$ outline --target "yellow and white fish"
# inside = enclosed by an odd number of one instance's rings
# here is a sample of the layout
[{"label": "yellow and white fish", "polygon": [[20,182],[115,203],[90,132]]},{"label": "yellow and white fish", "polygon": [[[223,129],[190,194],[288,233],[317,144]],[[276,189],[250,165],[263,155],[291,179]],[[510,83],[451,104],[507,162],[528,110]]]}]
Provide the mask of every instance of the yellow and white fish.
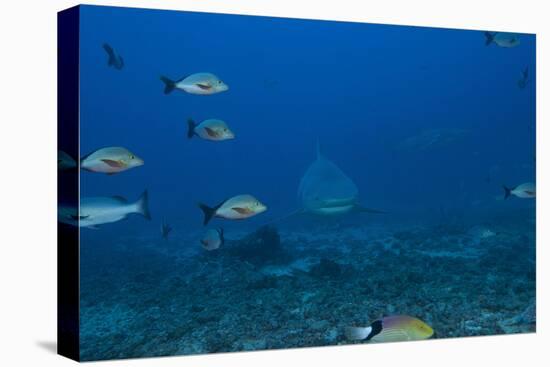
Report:
[{"label": "yellow and white fish", "polygon": [[226,200],[214,207],[210,207],[199,202],[199,208],[204,212],[204,219],[203,224],[207,225],[210,220],[214,217],[218,217],[231,220],[237,220],[249,218],[267,210],[267,207],[254,197],[251,195],[246,194],[242,195],[238,195]]},{"label": "yellow and white fish", "polygon": [[369,327],[350,327],[346,328],[346,337],[350,340],[364,340],[372,342],[389,342],[408,341],[428,339],[434,334],[433,329],[423,321],[417,318],[405,315],[398,315],[394,316],[390,316],[374,321]]},{"label": "yellow and white fish", "polygon": [[206,250],[209,251],[215,250],[219,248],[223,245],[225,241],[224,236],[224,231],[222,227],[218,229],[209,229],[201,240],[202,247]]},{"label": "yellow and white fish", "polygon": [[125,171],[134,167],[142,166],[145,162],[143,160],[125,148],[119,147],[107,147],[95,151],[87,155],[81,159],[81,167],[86,170],[93,172],[105,173],[110,175]]},{"label": "yellow and white fish", "polygon": [[175,81],[163,76],[159,77],[165,84],[164,94],[169,94],[175,89],[181,90],[191,94],[202,95],[210,95],[226,91],[230,88],[222,80],[212,73],[200,72],[188,76]]},{"label": "yellow and white fish", "polygon": [[534,183],[524,183],[514,188],[509,188],[505,186],[503,186],[505,193],[504,199],[506,199],[512,195],[513,195],[519,198],[535,198],[536,196],[536,187]]},{"label": "yellow and white fish", "polygon": [[203,139],[213,141],[220,141],[234,139],[236,135],[232,132],[224,121],[217,119],[209,119],[205,120],[197,125],[192,119],[188,119],[188,131],[187,136],[189,139],[196,135]]},{"label": "yellow and white fish", "polygon": [[516,47],[520,44],[520,40],[518,35],[514,33],[502,32],[485,32],[486,41],[485,44],[487,46],[493,43],[501,47],[508,48]]}]

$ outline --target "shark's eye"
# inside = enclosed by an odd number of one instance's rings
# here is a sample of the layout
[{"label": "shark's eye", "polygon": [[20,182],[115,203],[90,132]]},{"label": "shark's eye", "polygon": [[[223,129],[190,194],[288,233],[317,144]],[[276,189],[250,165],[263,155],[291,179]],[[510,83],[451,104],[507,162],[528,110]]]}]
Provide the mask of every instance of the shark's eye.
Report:
[{"label": "shark's eye", "polygon": [[135,159],[135,156],[134,155],[130,155],[130,159]]},{"label": "shark's eye", "polygon": [[222,81],[220,80],[219,79],[218,84],[222,84]]}]

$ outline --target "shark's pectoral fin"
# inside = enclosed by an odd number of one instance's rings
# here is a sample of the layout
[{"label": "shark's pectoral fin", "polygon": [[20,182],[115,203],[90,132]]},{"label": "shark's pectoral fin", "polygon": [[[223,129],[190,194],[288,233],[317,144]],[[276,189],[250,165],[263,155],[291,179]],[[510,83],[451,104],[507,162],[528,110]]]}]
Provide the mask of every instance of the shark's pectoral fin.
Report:
[{"label": "shark's pectoral fin", "polygon": [[358,205],[356,205],[354,209],[357,212],[362,213],[381,214],[386,214],[387,212],[376,209],[368,208]]}]

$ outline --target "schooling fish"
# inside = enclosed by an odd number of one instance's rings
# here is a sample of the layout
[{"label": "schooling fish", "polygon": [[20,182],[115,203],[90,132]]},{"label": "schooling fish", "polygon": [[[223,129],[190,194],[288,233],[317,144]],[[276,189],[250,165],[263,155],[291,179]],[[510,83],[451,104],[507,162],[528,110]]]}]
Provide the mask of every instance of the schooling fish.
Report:
[{"label": "schooling fish", "polygon": [[534,183],[524,183],[514,188],[509,188],[504,185],[503,186],[505,193],[504,199],[506,199],[512,195],[513,195],[519,198],[535,198],[536,196],[536,187]]},{"label": "schooling fish", "polygon": [[69,155],[69,154],[61,150],[58,150],[58,170],[62,171],[72,169],[77,167],[77,163],[74,158]]},{"label": "schooling fish", "polygon": [[486,41],[485,44],[487,46],[493,43],[501,47],[508,48],[516,47],[520,44],[520,40],[518,35],[513,33],[501,32],[485,32]]},{"label": "schooling fish", "polygon": [[393,342],[404,341],[421,340],[430,338],[434,333],[432,328],[420,319],[414,317],[403,315],[390,316],[374,321],[369,327],[350,327],[346,328],[346,337],[350,340],[364,340],[374,342]]},{"label": "schooling fish", "polygon": [[224,201],[218,205],[212,208],[199,202],[199,208],[204,212],[204,219],[203,224],[207,225],[210,220],[214,217],[218,217],[231,220],[236,220],[245,219],[261,213],[267,210],[267,207],[251,195],[244,194],[236,196]]},{"label": "schooling fish", "polygon": [[224,245],[225,241],[224,236],[224,231],[222,227],[218,229],[209,229],[205,234],[201,241],[202,246],[205,250],[210,251],[218,249],[220,246]]},{"label": "schooling fish", "polygon": [[167,240],[170,232],[171,232],[173,228],[169,225],[163,221],[160,228],[161,236],[164,240]]},{"label": "schooling fish", "polygon": [[197,125],[192,119],[188,119],[188,130],[187,137],[191,138],[196,135],[203,139],[207,140],[216,141],[220,141],[234,139],[235,137],[234,133],[232,132],[224,121],[217,119],[208,119],[204,121]]},{"label": "schooling fish", "polygon": [[133,203],[128,202],[125,198],[119,196],[107,197],[88,197],[81,198],[79,212],[77,208],[60,207],[58,211],[58,217],[59,221],[67,224],[95,229],[97,225],[116,222],[125,219],[131,214],[139,214],[150,220],[151,218],[148,205],[148,194],[146,190],[137,201]]},{"label": "schooling fish", "polygon": [[86,170],[93,172],[105,173],[110,175],[125,171],[134,167],[142,166],[145,162],[143,160],[125,148],[119,147],[107,147],[95,151],[87,155],[81,159],[81,167]]},{"label": "schooling fish", "polygon": [[124,66],[124,61],[122,57],[116,53],[112,47],[108,44],[104,42],[103,47],[106,52],[108,56],[108,66],[111,66],[118,70],[121,70]]},{"label": "schooling fish", "polygon": [[159,77],[165,84],[164,94],[170,94],[175,88],[191,94],[202,95],[207,95],[214,94],[226,91],[230,88],[227,85],[215,75],[211,73],[202,72],[193,74],[179,80],[175,81],[163,76]]}]

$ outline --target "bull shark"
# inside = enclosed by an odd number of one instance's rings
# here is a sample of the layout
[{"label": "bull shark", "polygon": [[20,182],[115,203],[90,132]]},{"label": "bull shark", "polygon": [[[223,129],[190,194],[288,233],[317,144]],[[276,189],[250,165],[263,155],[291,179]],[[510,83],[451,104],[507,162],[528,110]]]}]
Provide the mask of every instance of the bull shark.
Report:
[{"label": "bull shark", "polygon": [[379,210],[366,208],[361,206],[358,201],[358,189],[354,182],[335,164],[324,157],[321,151],[319,141],[317,144],[317,159],[309,166],[301,180],[298,191],[298,196],[301,206],[301,212],[322,216],[335,216],[353,212],[384,213]]}]

